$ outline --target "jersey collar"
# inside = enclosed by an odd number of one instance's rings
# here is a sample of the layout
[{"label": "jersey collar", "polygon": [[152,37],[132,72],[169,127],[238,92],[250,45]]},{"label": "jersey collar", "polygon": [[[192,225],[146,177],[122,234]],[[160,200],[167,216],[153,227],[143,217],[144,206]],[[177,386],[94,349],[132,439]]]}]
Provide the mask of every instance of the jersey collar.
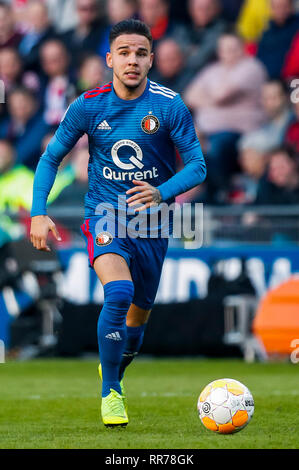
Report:
[{"label": "jersey collar", "polygon": [[150,82],[148,78],[147,81],[146,87],[143,93],[138,97],[134,99],[130,100],[126,100],[122,99],[116,94],[114,88],[112,83],[112,95],[114,100],[125,105],[134,104],[142,100],[148,93]]}]

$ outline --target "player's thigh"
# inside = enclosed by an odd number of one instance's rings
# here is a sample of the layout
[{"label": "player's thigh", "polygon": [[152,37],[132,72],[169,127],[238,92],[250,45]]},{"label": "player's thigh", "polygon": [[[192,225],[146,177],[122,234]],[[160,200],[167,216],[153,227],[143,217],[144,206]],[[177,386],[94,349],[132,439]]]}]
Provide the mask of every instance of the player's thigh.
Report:
[{"label": "player's thigh", "polygon": [[130,271],[126,260],[120,255],[113,253],[106,253],[96,258],[93,265],[95,271],[102,284],[104,285],[109,282],[119,280],[132,280]]},{"label": "player's thigh", "polygon": [[147,323],[148,320],[151,312],[151,309],[146,310],[132,303],[128,311],[127,316],[126,322],[127,326],[132,327],[137,327]]},{"label": "player's thigh", "polygon": [[161,238],[157,239],[143,238],[132,242],[133,248],[134,246],[135,255],[130,265],[130,269],[134,285],[134,295],[132,303],[142,309],[149,311],[153,306],[159,284],[163,263],[166,253],[169,240]]}]

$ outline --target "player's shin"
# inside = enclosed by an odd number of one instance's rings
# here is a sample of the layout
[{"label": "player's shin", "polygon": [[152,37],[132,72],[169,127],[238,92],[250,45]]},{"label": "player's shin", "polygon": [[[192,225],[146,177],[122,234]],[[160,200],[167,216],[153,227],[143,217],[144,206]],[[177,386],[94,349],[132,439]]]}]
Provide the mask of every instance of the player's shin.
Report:
[{"label": "player's shin", "polygon": [[122,380],[125,370],[137,355],[142,345],[146,324],[136,327],[127,327],[127,338],[125,348],[123,353],[119,371],[119,380]]},{"label": "player's shin", "polygon": [[121,394],[119,379],[119,370],[123,352],[126,344],[127,334],[126,319],[126,315],[132,301],[134,289],[132,282],[127,280],[120,280],[107,283],[104,287],[104,304],[98,320],[98,341],[103,380],[102,385],[102,397],[108,396],[111,388]]}]

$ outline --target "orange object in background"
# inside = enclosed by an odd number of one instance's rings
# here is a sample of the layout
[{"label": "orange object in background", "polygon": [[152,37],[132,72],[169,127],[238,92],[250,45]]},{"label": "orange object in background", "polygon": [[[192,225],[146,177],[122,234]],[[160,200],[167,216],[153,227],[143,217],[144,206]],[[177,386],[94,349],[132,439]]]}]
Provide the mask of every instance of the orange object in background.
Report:
[{"label": "orange object in background", "polygon": [[299,339],[299,277],[294,276],[287,281],[276,288],[270,290],[261,301],[253,322],[253,332],[262,342],[268,354],[289,354],[295,349],[290,343],[295,339]]}]

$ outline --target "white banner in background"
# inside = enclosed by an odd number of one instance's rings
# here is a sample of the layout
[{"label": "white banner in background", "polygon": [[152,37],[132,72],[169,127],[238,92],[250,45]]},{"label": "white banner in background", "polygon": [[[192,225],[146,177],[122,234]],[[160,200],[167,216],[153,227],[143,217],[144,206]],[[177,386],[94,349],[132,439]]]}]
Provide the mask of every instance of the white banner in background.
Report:
[{"label": "white banner in background", "polygon": [[[194,256],[184,257],[175,257],[167,256],[164,263],[158,291],[155,303],[168,303],[185,302],[191,299],[191,291],[195,297],[203,299],[208,295],[208,284],[212,271],[207,261]],[[70,259],[68,266],[59,283],[59,294],[70,302],[81,305],[91,303],[102,304],[104,300],[104,294],[102,285],[88,265],[88,255],[83,252],[74,252]],[[245,262],[245,269],[258,297],[263,296],[269,288],[273,288],[285,281],[293,274],[290,259],[283,257],[276,258],[271,264],[270,272],[267,277],[264,261],[258,257],[249,257]],[[221,272],[226,281],[233,281],[241,274],[242,266],[242,260],[238,256],[222,260]]]}]

